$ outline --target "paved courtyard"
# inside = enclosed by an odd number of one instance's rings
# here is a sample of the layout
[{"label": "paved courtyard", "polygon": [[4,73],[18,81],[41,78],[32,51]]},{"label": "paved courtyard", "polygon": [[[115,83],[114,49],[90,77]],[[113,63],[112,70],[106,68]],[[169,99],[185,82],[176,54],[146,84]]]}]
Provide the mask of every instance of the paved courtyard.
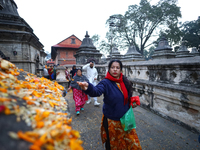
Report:
[{"label": "paved courtyard", "polygon": [[[136,130],[142,146],[143,150],[200,150],[200,143],[198,143],[198,134],[193,133],[182,127],[161,117],[156,115],[149,111],[140,107],[134,108],[137,126]],[[100,130],[102,115],[103,97],[99,97],[98,100],[101,104],[99,107],[94,107],[93,102],[90,104],[85,104],[84,111],[81,111],[81,114],[78,116],[76,116],[75,109],[75,104],[73,99],[72,92],[68,92],[66,96],[69,102],[70,112],[73,119],[72,123],[72,127],[80,132],[83,142],[83,146],[85,150],[104,150],[104,148],[101,141]]]}]

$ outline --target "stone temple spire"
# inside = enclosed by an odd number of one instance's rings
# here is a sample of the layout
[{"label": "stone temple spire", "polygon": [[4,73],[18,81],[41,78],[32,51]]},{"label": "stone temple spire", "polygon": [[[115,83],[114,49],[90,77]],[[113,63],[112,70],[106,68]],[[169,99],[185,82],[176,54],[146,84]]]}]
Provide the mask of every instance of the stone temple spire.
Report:
[{"label": "stone temple spire", "polygon": [[196,47],[193,47],[191,53],[191,54],[195,56],[199,56],[200,54],[197,50]]},{"label": "stone temple spire", "polygon": [[82,42],[81,46],[79,48],[80,50],[83,49],[87,48],[87,50],[96,50],[96,47],[94,46],[91,38],[88,38],[91,36],[88,35],[88,31],[86,31],[86,33],[85,37]]},{"label": "stone temple spire", "polygon": [[[117,44],[113,44],[112,53],[112,59],[121,59],[122,57],[122,56],[118,50],[117,46],[115,45]],[[108,55],[107,61],[108,60],[110,60],[111,55]]]},{"label": "stone temple spire", "polygon": [[127,52],[124,56],[123,61],[143,61],[144,59],[141,54],[137,51],[135,46],[134,45],[130,45],[130,46]]},{"label": "stone temple spire", "polygon": [[182,43],[180,47],[176,53],[177,53],[176,57],[178,58],[185,57],[192,57],[193,55],[189,53],[189,51],[186,46],[186,41],[182,41]]},{"label": "stone temple spire", "polygon": [[93,60],[96,64],[101,63],[101,58],[102,54],[98,51],[100,50],[96,50],[96,48],[93,44],[92,40],[88,34],[88,31],[86,31],[86,33],[85,37],[82,42],[81,47],[80,45],[79,49],[74,56],[76,59],[76,63],[79,64],[85,64],[89,62],[91,60]]},{"label": "stone temple spire", "polygon": [[13,1],[15,0],[0,0],[0,11],[1,9],[0,13],[3,14],[7,14],[17,16],[19,16],[17,9],[17,6],[15,2]]},{"label": "stone temple spire", "polygon": [[158,47],[154,50],[154,54],[152,56],[153,59],[166,59],[173,58],[175,57],[175,53],[173,51],[172,53],[172,48],[170,47],[166,38],[164,37],[162,37],[159,42]]}]

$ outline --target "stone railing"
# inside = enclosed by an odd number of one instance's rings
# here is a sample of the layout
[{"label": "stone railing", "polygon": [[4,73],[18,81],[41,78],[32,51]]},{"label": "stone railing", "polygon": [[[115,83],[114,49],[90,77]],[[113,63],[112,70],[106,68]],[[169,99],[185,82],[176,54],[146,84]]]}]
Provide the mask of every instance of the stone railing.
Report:
[{"label": "stone railing", "polygon": [[123,62],[124,68],[123,72],[129,79],[132,82],[134,90],[133,95],[139,95],[141,102],[142,106],[147,108],[156,113],[168,119],[172,120],[193,131],[198,132],[200,131],[200,55],[195,57],[180,58],[164,59],[157,59],[149,61],[131,62]]}]

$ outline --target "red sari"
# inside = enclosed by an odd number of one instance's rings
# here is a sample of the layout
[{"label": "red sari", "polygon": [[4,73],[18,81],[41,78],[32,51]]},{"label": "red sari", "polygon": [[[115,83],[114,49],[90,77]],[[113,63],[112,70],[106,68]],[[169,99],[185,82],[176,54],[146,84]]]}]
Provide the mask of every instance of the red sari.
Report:
[{"label": "red sari", "polygon": [[53,74],[53,68],[51,68],[48,70],[49,78],[52,79],[51,75]]},{"label": "red sari", "polygon": [[73,98],[75,102],[76,110],[76,112],[81,110],[80,109],[84,107],[85,103],[88,99],[88,96],[81,90],[79,90],[75,88],[73,88]]}]

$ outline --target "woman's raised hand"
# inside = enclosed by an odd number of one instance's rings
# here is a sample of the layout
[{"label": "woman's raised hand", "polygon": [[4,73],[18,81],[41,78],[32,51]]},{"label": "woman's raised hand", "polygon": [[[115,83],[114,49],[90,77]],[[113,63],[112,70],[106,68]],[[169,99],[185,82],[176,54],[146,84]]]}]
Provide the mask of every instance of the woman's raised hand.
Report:
[{"label": "woman's raised hand", "polygon": [[86,82],[78,82],[77,80],[77,84],[81,87],[82,90],[87,90],[88,89],[88,85],[90,85]]}]

